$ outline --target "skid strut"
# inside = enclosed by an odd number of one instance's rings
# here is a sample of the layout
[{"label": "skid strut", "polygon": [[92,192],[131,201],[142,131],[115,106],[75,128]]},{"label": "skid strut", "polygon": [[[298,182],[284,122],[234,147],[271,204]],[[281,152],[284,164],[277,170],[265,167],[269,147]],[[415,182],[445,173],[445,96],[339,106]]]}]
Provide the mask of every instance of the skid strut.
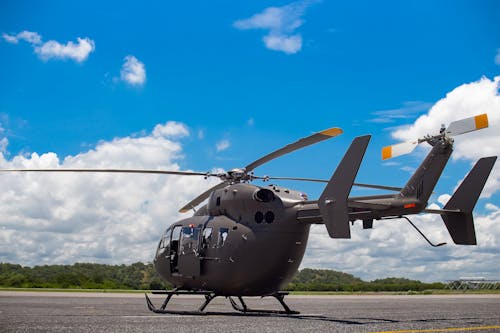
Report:
[{"label": "skid strut", "polygon": [[246,304],[241,296],[236,296],[240,303],[239,305],[232,297],[228,297],[233,308],[238,311],[244,313],[259,313],[282,314],[298,314],[301,312],[291,310],[288,306],[284,301],[284,297],[289,293],[279,292],[268,296],[276,298],[280,303],[285,310],[278,310],[256,309],[250,309]]},{"label": "skid strut", "polygon": [[[282,306],[284,310],[251,309],[247,305],[244,301],[242,296],[230,296],[220,295],[210,291],[193,291],[177,290],[176,289],[169,291],[153,291],[152,294],[163,294],[168,295],[160,308],[156,308],[150,299],[147,294],[145,294],[147,305],[149,310],[155,313],[166,314],[206,315],[210,313],[204,312],[205,309],[213,299],[219,296],[224,296],[229,299],[231,306],[237,311],[244,313],[281,314],[299,314],[300,312],[291,310],[284,301],[284,298],[289,292],[278,292],[273,294],[261,296],[264,297],[271,296],[277,299]],[[174,295],[202,295],[206,298],[203,303],[197,310],[193,311],[170,310],[166,307]],[[239,304],[235,301],[233,297],[238,298]]]}]

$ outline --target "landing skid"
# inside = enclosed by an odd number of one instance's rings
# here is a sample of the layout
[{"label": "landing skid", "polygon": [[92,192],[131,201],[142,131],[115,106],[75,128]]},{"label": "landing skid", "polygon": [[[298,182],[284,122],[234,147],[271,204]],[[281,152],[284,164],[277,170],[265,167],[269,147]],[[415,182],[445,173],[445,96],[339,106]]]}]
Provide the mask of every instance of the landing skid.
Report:
[{"label": "landing skid", "polygon": [[[174,290],[176,289],[169,291],[153,291],[152,294],[163,294],[167,296],[160,308],[156,308],[150,299],[147,294],[145,294],[147,305],[149,310],[155,313],[166,314],[191,315],[208,315],[213,313],[204,311],[212,300],[219,296],[223,296],[229,299],[231,306],[237,311],[246,314],[284,314],[288,315],[295,314],[299,314],[300,312],[291,310],[284,301],[284,298],[289,292],[278,292],[268,295],[263,295],[262,297],[270,296],[276,298],[282,306],[284,310],[251,309],[247,305],[241,296],[228,296],[220,295],[210,291],[196,291]],[[193,311],[170,310],[166,307],[174,295],[203,295],[206,299],[197,310]],[[239,304],[235,301],[233,297],[238,298]]]}]

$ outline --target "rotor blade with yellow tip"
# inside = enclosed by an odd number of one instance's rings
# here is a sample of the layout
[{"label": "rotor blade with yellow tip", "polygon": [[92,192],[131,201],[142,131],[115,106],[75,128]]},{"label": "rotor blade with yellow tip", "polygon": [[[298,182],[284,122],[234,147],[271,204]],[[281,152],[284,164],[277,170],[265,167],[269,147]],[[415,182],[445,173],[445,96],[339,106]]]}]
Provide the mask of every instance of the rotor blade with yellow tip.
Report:
[{"label": "rotor blade with yellow tip", "polygon": [[451,123],[446,130],[446,133],[452,136],[463,134],[484,128],[488,128],[488,119],[487,114],[483,114],[475,116],[455,121]]},{"label": "rotor blade with yellow tip", "polygon": [[249,164],[245,168],[246,171],[249,172],[265,163],[269,162],[269,161],[286,154],[302,148],[331,138],[339,135],[343,133],[343,130],[339,128],[330,128],[317,133],[316,133],[292,143],[285,146],[268,154]]},{"label": "rotor blade with yellow tip", "polygon": [[398,144],[390,146],[383,147],[382,152],[382,159],[384,160],[398,156],[410,153],[411,152],[415,149],[418,144],[418,141],[414,141],[410,142],[405,142]]}]

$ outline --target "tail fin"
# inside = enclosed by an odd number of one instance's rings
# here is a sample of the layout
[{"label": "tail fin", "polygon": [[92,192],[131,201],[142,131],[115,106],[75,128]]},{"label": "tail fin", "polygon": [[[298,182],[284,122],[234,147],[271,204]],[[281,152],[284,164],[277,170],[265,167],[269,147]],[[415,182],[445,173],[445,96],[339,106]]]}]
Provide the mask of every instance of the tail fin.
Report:
[{"label": "tail fin", "polygon": [[[461,245],[476,245],[476,239],[472,213],[481,192],[496,161],[497,157],[493,156],[480,159],[462,182],[448,202],[444,207],[443,211],[448,211],[441,215],[444,222],[454,242]],[[451,210],[457,210],[457,212],[448,212]]]},{"label": "tail fin", "polygon": [[320,211],[330,237],[335,238],[350,238],[350,230],[348,214],[348,197],[370,139],[371,135],[367,135],[355,138],[331,178],[320,197],[318,203]]},{"label": "tail fin", "polygon": [[417,199],[425,207],[429,198],[432,193],[437,182],[453,151],[451,143],[446,140],[439,140],[432,143],[433,147],[419,167],[401,191],[398,197],[405,198],[412,197]]}]

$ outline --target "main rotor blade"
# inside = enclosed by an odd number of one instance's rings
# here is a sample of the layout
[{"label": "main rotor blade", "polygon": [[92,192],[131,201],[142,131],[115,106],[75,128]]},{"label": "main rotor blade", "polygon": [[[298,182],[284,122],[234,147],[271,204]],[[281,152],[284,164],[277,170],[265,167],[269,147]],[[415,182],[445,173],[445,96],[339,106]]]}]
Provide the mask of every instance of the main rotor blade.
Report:
[{"label": "main rotor blade", "polygon": [[415,149],[418,144],[418,141],[412,141],[410,142],[405,142],[397,144],[390,146],[383,147],[382,152],[382,160],[390,159],[391,158],[402,155],[407,154],[411,152]]},{"label": "main rotor blade", "polygon": [[354,186],[361,187],[377,189],[394,191],[399,192],[403,189],[400,187],[396,187],[381,185],[369,184],[357,183],[353,183]]},{"label": "main rotor blade", "polygon": [[154,170],[130,169],[85,169],[63,168],[54,168],[52,169],[0,169],[0,172],[74,172],[97,173],[127,173],[150,174],[159,174],[176,175],[199,176],[204,176],[209,177],[218,175],[208,173],[181,171]]},{"label": "main rotor blade", "polygon": [[483,114],[475,116],[455,121],[451,123],[446,130],[446,133],[452,136],[463,134],[484,128],[488,127],[488,119],[487,114]]},{"label": "main rotor blade", "polygon": [[339,135],[343,133],[343,130],[339,128],[330,128],[301,139],[293,143],[287,145],[264,156],[249,164],[245,168],[247,172],[249,172],[267,162],[281,156],[299,149],[322,141]]},{"label": "main rotor blade", "polygon": [[201,194],[187,204],[179,210],[180,213],[184,213],[190,211],[188,210],[192,209],[201,203],[210,196],[210,194],[214,191],[218,189],[223,188],[228,185],[229,185],[229,181],[224,181],[210,188],[206,191]]},{"label": "main rotor blade", "polygon": [[[287,177],[269,177],[253,176],[254,179],[260,179],[265,181],[270,180],[283,180],[300,181],[315,182],[328,183],[328,180],[322,179],[309,178]],[[361,187],[386,190],[394,191],[398,192],[402,190],[402,188],[382,185],[366,184],[362,183],[353,183],[354,186]]]}]

